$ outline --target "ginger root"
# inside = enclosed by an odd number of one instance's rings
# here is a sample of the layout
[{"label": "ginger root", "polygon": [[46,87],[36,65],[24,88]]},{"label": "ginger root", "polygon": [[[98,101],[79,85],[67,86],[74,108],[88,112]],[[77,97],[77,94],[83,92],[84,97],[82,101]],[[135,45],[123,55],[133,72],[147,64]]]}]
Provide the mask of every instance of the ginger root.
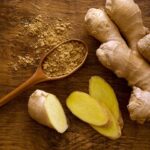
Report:
[{"label": "ginger root", "polygon": [[[143,24],[143,22],[140,8],[139,7],[134,1],[135,0],[106,0],[105,10],[110,17],[119,28],[122,34],[123,34],[127,41],[129,46],[132,50],[139,51],[144,58],[150,62],[150,36],[148,28],[146,28]],[[123,10],[125,11],[122,11]]]},{"label": "ginger root", "polygon": [[[106,11],[102,9],[95,9],[93,8],[89,9],[85,17],[85,21],[87,28],[90,34],[103,43],[97,50],[96,54],[100,62],[106,67],[111,70],[115,72],[115,74],[119,77],[125,78],[132,87],[134,87],[129,101],[128,110],[129,110],[131,119],[136,121],[140,123],[144,123],[146,121],[150,120],[150,115],[149,111],[144,110],[150,110],[150,96],[150,64],[144,59],[145,55],[145,52],[149,53],[150,49],[149,48],[149,41],[146,37],[143,38],[147,33],[147,29],[144,27],[141,15],[141,12],[137,4],[132,0],[106,0],[106,5],[105,7]],[[120,32],[124,35],[125,41],[121,35]],[[138,41],[143,37],[142,42]],[[125,39],[128,44],[127,46]],[[144,57],[139,54],[141,53]]]},{"label": "ginger root", "polygon": [[118,139],[121,135],[121,130],[123,126],[123,121],[119,108],[118,102],[115,94],[113,90],[109,84],[103,79],[97,76],[93,76],[89,81],[89,92],[92,97],[100,103],[104,103],[108,109],[110,120],[108,124],[104,126],[95,126],[91,125],[94,129],[103,135],[111,139]]},{"label": "ginger root", "polygon": [[67,99],[66,102],[67,106],[72,113],[77,117],[83,121],[90,124],[97,126],[107,125],[106,124],[108,123],[109,119],[109,117],[107,109],[103,104],[100,104],[94,99],[89,95],[83,92],[76,91],[72,93],[71,93]]},{"label": "ginger root", "polygon": [[111,19],[119,28],[119,29],[126,39],[129,45],[129,46],[132,50],[136,50],[137,48],[137,42],[146,35],[147,29],[144,27],[142,18],[141,13],[141,11],[139,7],[134,1],[135,0],[106,0],[105,9],[107,13]]},{"label": "ginger root", "polygon": [[150,64],[150,34],[147,35],[143,37],[143,38],[138,41],[138,46],[137,44],[138,48],[139,51],[147,61],[149,61]]},{"label": "ginger root", "polygon": [[47,126],[56,130],[57,132],[62,133],[66,131],[68,127],[67,122],[67,120],[63,109],[59,101],[55,95],[45,92],[41,90],[36,90],[30,97],[28,104],[28,111],[30,116],[39,123],[43,125]]}]

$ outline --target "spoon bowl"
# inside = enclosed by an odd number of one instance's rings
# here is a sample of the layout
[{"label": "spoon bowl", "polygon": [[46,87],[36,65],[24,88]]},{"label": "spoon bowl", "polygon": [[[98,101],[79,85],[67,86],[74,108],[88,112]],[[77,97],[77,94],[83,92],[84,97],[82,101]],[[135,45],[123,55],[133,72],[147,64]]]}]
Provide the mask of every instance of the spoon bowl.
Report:
[{"label": "spoon bowl", "polygon": [[[11,100],[16,96],[28,88],[38,83],[50,80],[56,80],[64,78],[70,75],[80,68],[82,66],[86,59],[88,54],[88,50],[87,46],[83,41],[76,39],[70,39],[72,40],[68,40],[59,44],[55,47],[53,48],[41,58],[40,62],[34,74],[27,80],[15,89],[9,93],[5,96],[0,99],[0,106],[2,106],[7,103]],[[68,73],[60,75],[61,76],[56,76],[52,77],[48,76],[43,69],[43,64],[46,58],[55,50],[60,46],[64,44],[66,44],[70,42],[76,42],[80,43],[84,46],[85,50],[85,54],[83,59],[82,60],[80,64],[79,64],[73,69]]]}]

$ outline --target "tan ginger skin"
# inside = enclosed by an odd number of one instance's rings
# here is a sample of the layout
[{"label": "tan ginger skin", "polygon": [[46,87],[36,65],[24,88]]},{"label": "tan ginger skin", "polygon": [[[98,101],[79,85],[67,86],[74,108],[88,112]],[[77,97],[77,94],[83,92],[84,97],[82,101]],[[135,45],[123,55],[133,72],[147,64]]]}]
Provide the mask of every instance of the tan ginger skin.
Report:
[{"label": "tan ginger skin", "polygon": [[[118,77],[125,78],[128,82],[133,88],[133,90],[129,102],[128,106],[127,106],[132,120],[136,120],[139,123],[143,123],[150,120],[150,64],[147,62],[150,61],[150,35],[145,35],[148,33],[148,29],[144,27],[141,14],[141,11],[137,4],[132,0],[106,0],[105,10],[101,9],[97,9],[93,8],[89,9],[85,17],[85,22],[88,30],[90,34],[103,43],[97,50],[96,54],[100,62],[106,67],[114,72]],[[119,31],[123,34],[127,42],[127,44],[121,35]]]}]

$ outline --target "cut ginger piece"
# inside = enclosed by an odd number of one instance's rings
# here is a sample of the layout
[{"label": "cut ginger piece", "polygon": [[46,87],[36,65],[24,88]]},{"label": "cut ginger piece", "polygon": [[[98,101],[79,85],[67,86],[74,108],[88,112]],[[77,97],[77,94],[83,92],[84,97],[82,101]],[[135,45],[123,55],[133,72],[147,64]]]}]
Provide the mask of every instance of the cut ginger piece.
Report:
[{"label": "cut ginger piece", "polygon": [[89,95],[83,92],[76,91],[72,93],[71,93],[67,99],[66,104],[67,102],[67,106],[72,113],[77,117],[83,121],[90,124],[98,126],[106,125],[107,124],[109,120],[109,116],[107,110],[104,106],[102,106],[93,98]]},{"label": "cut ginger piece", "polygon": [[91,125],[94,129],[103,135],[111,139],[118,139],[121,135],[121,130],[123,126],[123,123],[117,100],[117,99],[113,90],[109,84],[103,79],[97,76],[94,76],[90,79],[89,84],[89,92],[91,96],[97,100],[100,104],[103,103],[109,110],[108,109],[109,114],[109,118],[110,118],[109,124],[106,125],[101,127],[99,126],[95,126]]},{"label": "cut ginger piece", "polygon": [[58,132],[61,133],[65,132],[68,127],[67,122],[67,120],[63,109],[61,104],[56,96],[52,94],[45,92],[41,90],[36,90],[30,97],[28,104],[28,111],[31,117],[39,123],[54,129]]},{"label": "cut ginger piece", "polygon": [[112,88],[104,79],[98,76],[93,76],[89,81],[89,94],[94,98],[100,103],[102,103],[102,102],[108,107],[110,111],[116,119],[117,120],[118,120],[121,127],[122,129],[123,125],[123,122],[117,99],[113,89]]}]

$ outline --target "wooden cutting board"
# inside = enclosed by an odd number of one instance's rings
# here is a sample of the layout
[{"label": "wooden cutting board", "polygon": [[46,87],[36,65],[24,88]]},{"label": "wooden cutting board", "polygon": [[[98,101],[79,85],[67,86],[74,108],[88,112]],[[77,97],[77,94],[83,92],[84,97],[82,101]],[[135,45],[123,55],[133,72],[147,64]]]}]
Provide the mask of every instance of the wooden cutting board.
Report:
[{"label": "wooden cutting board", "polygon": [[[16,71],[10,71],[7,64],[13,60],[11,56],[12,52],[16,55],[26,53],[27,43],[23,45],[22,50],[18,49],[20,45],[13,42],[15,40],[13,36],[17,30],[17,23],[21,21],[21,18],[27,18],[41,14],[47,15],[51,17],[57,17],[68,18],[74,25],[76,31],[72,37],[79,38],[83,40],[87,43],[89,50],[88,58],[83,67],[71,76],[61,80],[42,83],[27,90],[17,97],[11,102],[0,109],[0,150],[104,150],[150,150],[150,123],[145,123],[144,125],[140,125],[130,120],[126,105],[127,105],[131,90],[128,86],[126,81],[122,79],[118,79],[112,72],[102,66],[98,61],[95,55],[95,51],[98,47],[100,43],[88,35],[84,27],[84,17],[87,10],[92,7],[96,7],[97,8],[104,5],[104,0],[44,0],[1,0],[0,3],[0,95],[3,96],[31,76],[35,69],[31,67],[29,68]],[[71,113],[66,107],[65,100],[71,91],[78,90],[88,92],[88,80],[93,75],[99,75],[108,81],[114,89],[117,95],[124,121],[124,126],[121,138],[114,141],[106,138],[95,131],[87,124],[81,121],[71,114]],[[64,108],[68,118],[69,128],[64,134],[59,134],[55,131],[37,123],[30,118],[27,111],[27,104],[29,96],[36,89],[41,89],[56,94],[60,100]],[[144,22],[147,27],[150,27],[150,0],[136,0],[142,10]],[[23,39],[20,43],[24,43],[27,39]]]}]

